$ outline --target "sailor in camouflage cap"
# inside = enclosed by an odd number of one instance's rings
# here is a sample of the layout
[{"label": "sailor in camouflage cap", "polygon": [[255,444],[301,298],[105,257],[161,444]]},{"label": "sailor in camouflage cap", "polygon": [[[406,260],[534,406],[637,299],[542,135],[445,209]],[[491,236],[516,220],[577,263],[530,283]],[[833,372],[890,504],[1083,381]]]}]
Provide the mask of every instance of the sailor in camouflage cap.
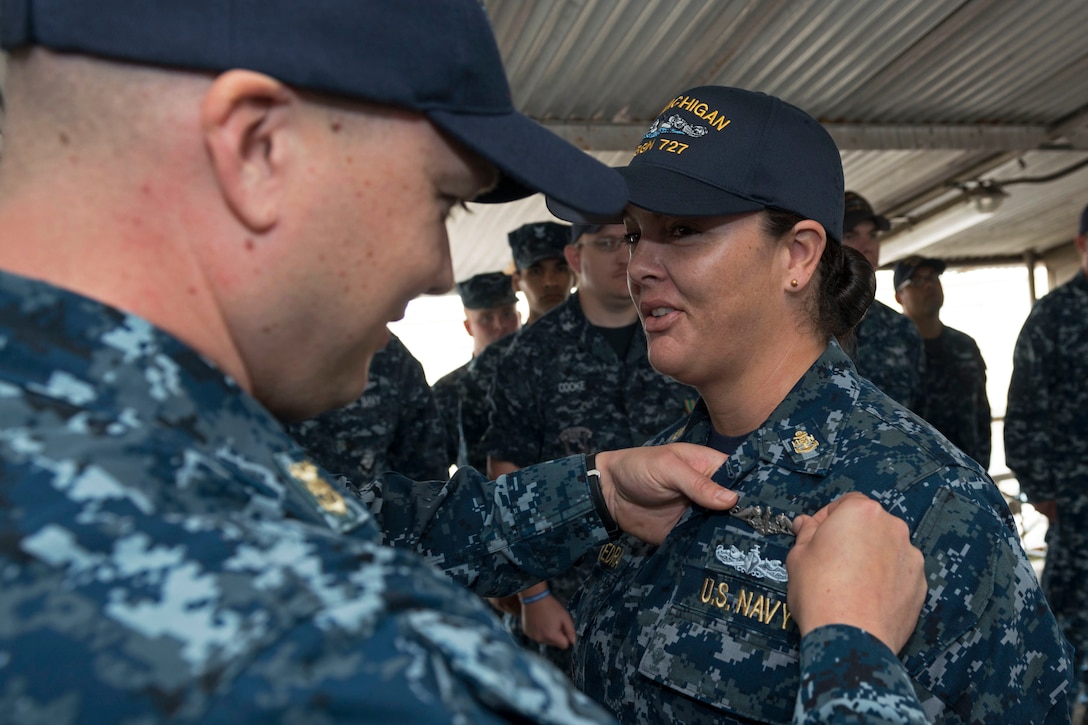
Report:
[{"label": "sailor in camouflage cap", "polygon": [[[552,222],[537,222],[523,225],[507,235],[515,265],[511,279],[513,288],[524,295],[528,308],[528,318],[524,325],[530,325],[569,297],[574,279],[564,255],[569,227]],[[453,432],[458,438],[456,463],[485,469],[487,456],[481,441],[488,427],[489,413],[488,396],[495,371],[504,352],[516,339],[517,334],[511,334],[493,342],[484,349],[475,351],[472,360],[435,383],[435,390],[445,402],[446,411],[452,409],[455,400],[460,412]]]},{"label": "sailor in camouflage cap", "polygon": [[[801,110],[771,96],[735,88],[699,87],[674,97],[651,127],[624,174],[632,192],[625,220],[631,252],[627,273],[655,369],[697,387],[701,401],[694,412],[654,437],[650,444],[684,441],[710,445],[730,456],[714,479],[742,494],[739,506],[728,512],[692,511],[659,547],[621,538],[602,548],[593,572],[572,604],[576,623],[575,683],[629,723],[787,723],[823,685],[801,673],[815,636],[844,652],[846,662],[861,662],[884,647],[830,617],[822,628],[799,619],[792,591],[797,575],[785,566],[802,544],[789,521],[852,492],[861,492],[901,519],[924,555],[929,591],[918,625],[900,639],[885,640],[884,662],[902,659],[916,693],[876,692],[839,712],[843,722],[867,722],[909,717],[938,722],[1065,722],[1072,676],[1070,653],[1044,598],[1002,496],[985,471],[928,425],[862,378],[836,341],[862,316],[876,288],[872,267],[858,252],[839,244],[844,199],[840,155],[826,129]],[[904,709],[917,693],[925,714]]]},{"label": "sailor in camouflage cap", "polygon": [[480,397],[470,398],[463,393],[462,384],[469,372],[471,362],[492,345],[508,338],[521,327],[520,314],[516,307],[517,299],[514,290],[512,277],[502,272],[489,272],[476,275],[457,284],[456,289],[465,311],[464,329],[473,339],[472,357],[470,361],[448,373],[434,383],[432,389],[438,409],[443,433],[446,465],[471,466],[483,470],[487,459],[482,455],[470,455],[465,434],[464,421],[467,406],[468,417],[472,418],[471,410],[483,407],[487,404]]},{"label": "sailor in camouflage cap", "polygon": [[501,272],[490,272],[476,275],[456,284],[456,291],[466,309],[474,310],[490,308],[516,304],[517,300],[511,284],[511,276]]},{"label": "sailor in camouflage cap", "polygon": [[523,225],[508,233],[508,241],[517,270],[526,270],[541,259],[563,259],[564,249],[569,241],[570,227],[556,222],[536,222]]},{"label": "sailor in camouflage cap", "polygon": [[975,340],[963,332],[944,324],[940,319],[940,311],[944,303],[944,293],[940,278],[947,266],[943,260],[912,255],[897,262],[894,268],[895,297],[902,307],[906,316],[916,325],[924,343],[925,361],[919,400],[914,411],[985,468],[989,468],[991,448],[991,411],[986,390],[986,364]]}]

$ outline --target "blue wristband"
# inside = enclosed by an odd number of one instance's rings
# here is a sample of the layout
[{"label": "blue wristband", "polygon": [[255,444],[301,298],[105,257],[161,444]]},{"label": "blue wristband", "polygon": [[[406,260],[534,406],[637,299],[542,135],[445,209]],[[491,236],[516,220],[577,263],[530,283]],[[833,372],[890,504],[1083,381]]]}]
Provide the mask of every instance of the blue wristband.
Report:
[{"label": "blue wristband", "polygon": [[547,588],[539,593],[523,598],[519,596],[519,600],[523,606],[524,605],[531,604],[541,600],[551,595],[550,589]]}]

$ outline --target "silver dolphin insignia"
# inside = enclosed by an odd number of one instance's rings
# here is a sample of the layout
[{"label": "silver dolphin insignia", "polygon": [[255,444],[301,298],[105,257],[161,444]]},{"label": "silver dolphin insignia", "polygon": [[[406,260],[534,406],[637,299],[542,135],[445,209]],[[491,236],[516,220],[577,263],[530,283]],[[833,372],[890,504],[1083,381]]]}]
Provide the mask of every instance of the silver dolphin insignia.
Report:
[{"label": "silver dolphin insignia", "polygon": [[723,545],[718,545],[715,550],[715,556],[721,563],[732,567],[745,574],[758,578],[765,578],[780,582],[786,582],[788,578],[787,572],[781,561],[765,559],[760,556],[760,546],[754,546],[746,555],[734,546],[730,546],[727,550]]}]

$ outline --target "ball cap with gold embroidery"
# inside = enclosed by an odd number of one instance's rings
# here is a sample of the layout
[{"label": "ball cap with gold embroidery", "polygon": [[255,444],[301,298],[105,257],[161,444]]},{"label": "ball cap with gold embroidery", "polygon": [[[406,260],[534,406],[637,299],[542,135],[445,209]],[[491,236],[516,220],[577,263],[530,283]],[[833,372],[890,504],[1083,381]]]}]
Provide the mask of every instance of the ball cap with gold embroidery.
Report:
[{"label": "ball cap with gold embroidery", "polygon": [[503,202],[542,192],[588,214],[621,214],[627,198],[623,180],[617,173],[514,109],[498,46],[480,0],[3,0],[0,4],[0,40],[6,50],[37,46],[135,63],[210,72],[243,69],[264,73],[290,86],[412,110],[427,116],[435,125],[495,165],[503,176],[497,189],[477,200]]},{"label": "ball cap with gold embroidery", "polygon": [[[670,99],[642,138],[628,167],[618,169],[628,183],[630,203],[656,213],[679,217],[724,216],[771,208],[792,212],[819,222],[833,240],[841,242],[844,185],[841,158],[832,138],[819,122],[800,109],[771,95],[735,88],[708,85],[688,90]],[[576,214],[549,198],[549,208],[560,217],[574,222],[599,221]]]}]

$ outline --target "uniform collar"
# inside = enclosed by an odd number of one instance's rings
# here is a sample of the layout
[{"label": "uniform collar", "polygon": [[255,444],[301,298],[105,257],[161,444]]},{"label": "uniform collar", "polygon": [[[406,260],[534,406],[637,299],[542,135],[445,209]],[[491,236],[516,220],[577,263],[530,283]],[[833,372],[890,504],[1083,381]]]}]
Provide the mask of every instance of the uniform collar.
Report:
[{"label": "uniform collar", "polygon": [[[747,438],[715,476],[716,480],[727,486],[763,462],[789,470],[819,477],[827,476],[834,460],[841,431],[860,393],[860,384],[853,364],[836,341],[832,341],[763,424]],[[709,440],[711,425],[705,402],[701,399],[684,426],[665,436],[665,440],[684,440],[704,445]]]}]

